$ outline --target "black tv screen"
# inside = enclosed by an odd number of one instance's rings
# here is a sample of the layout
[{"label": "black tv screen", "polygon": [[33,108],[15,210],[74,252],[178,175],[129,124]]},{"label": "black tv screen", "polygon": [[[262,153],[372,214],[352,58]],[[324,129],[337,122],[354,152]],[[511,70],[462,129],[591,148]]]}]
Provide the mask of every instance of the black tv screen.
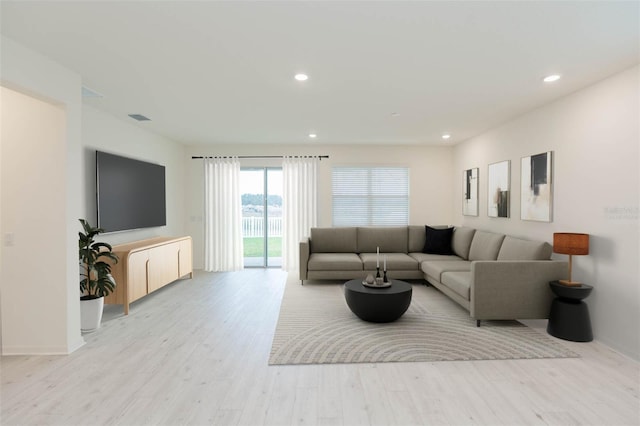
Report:
[{"label": "black tv screen", "polygon": [[97,218],[99,227],[107,232],[111,232],[161,226],[166,226],[165,166],[160,165],[107,153],[96,151]]}]

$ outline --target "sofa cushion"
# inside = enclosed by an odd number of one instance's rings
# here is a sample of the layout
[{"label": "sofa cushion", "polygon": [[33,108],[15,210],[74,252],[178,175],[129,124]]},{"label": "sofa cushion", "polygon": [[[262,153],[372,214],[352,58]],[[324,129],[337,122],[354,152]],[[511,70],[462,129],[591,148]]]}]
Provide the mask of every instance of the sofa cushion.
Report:
[{"label": "sofa cushion", "polygon": [[328,271],[363,270],[362,262],[359,256],[354,253],[314,253],[309,256],[308,267],[308,271]]},{"label": "sofa cushion", "polygon": [[357,243],[357,236],[356,227],[337,227],[333,228],[311,228],[310,249],[311,253],[356,253]]},{"label": "sofa cushion", "polygon": [[[420,270],[420,265],[418,261],[409,255],[402,253],[385,253],[384,255],[381,252],[379,260],[380,270],[383,271],[384,260],[383,256],[386,256],[387,268],[388,271],[413,270]],[[376,253],[361,253],[360,256],[365,270],[372,271],[376,269]]]},{"label": "sofa cushion", "polygon": [[[422,252],[425,244],[426,236],[426,226],[410,225],[408,228],[408,253],[417,252]],[[450,227],[446,225],[432,225],[431,228],[438,229],[444,229]]]},{"label": "sofa cushion", "polygon": [[453,228],[438,229],[427,226],[425,226],[426,232],[425,244],[423,248],[422,252],[429,254],[433,254],[450,255],[454,254],[451,247],[451,243],[453,231]]},{"label": "sofa cushion", "polygon": [[505,237],[505,234],[500,234],[482,231],[475,231],[469,252],[469,260],[496,260],[502,243]]},{"label": "sofa cushion", "polygon": [[476,230],[472,228],[466,227],[456,227],[453,232],[452,241],[452,247],[454,254],[455,254],[465,260],[469,259],[469,252],[472,240]]},{"label": "sofa cushion", "polygon": [[510,236],[506,236],[502,244],[496,260],[549,260],[552,253],[552,248],[550,244],[546,242],[531,241],[515,238]]},{"label": "sofa cushion", "polygon": [[425,241],[425,227],[423,226],[410,225],[408,228],[408,252],[418,252],[422,251]]},{"label": "sofa cushion", "polygon": [[376,248],[379,247],[380,253],[408,253],[408,226],[400,227],[357,227],[357,249],[353,252],[362,253],[376,253]]},{"label": "sofa cushion", "polygon": [[447,260],[443,261],[434,261],[422,262],[421,267],[422,271],[428,276],[440,282],[441,282],[441,275],[446,272],[467,271],[471,271],[471,262],[469,261],[460,260],[456,261]]},{"label": "sofa cushion", "polygon": [[420,252],[415,253],[409,253],[409,255],[415,259],[420,263],[427,261],[436,261],[455,260],[462,260],[461,258],[455,255],[446,255],[428,254]]},{"label": "sofa cushion", "polygon": [[447,272],[443,273],[441,283],[459,295],[463,298],[468,301],[470,300],[470,291],[472,276],[471,272],[464,272],[461,271],[457,272]]}]

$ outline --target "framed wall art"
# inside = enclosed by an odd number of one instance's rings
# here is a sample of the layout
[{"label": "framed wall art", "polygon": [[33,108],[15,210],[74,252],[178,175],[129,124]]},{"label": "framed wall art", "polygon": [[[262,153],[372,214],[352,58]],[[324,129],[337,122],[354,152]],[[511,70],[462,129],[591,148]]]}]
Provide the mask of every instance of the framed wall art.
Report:
[{"label": "framed wall art", "polygon": [[463,171],[463,215],[474,216],[478,216],[478,168],[474,168]]},{"label": "framed wall art", "polygon": [[547,152],[522,158],[521,161],[521,219],[526,220],[546,222],[551,222],[552,218],[552,151]]},{"label": "framed wall art", "polygon": [[488,169],[488,191],[487,195],[488,217],[494,217],[506,218],[510,217],[510,198],[511,194],[510,187],[510,161],[505,161],[489,164]]}]

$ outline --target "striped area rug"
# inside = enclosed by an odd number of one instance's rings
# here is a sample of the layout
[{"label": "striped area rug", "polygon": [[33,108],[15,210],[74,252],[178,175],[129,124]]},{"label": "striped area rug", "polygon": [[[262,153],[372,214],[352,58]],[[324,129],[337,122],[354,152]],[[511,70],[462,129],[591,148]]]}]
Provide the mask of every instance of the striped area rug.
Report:
[{"label": "striped area rug", "polygon": [[481,327],[477,328],[467,312],[434,288],[419,284],[413,284],[413,296],[411,305],[403,317],[392,323],[378,324],[362,321],[350,311],[344,299],[343,285],[336,283],[325,283],[317,284],[305,282],[304,286],[297,280],[290,277],[287,282],[269,360],[269,365],[398,362],[418,362],[464,360],[494,360],[580,357],[575,353],[565,348],[558,340],[526,326],[517,321],[483,321]]}]

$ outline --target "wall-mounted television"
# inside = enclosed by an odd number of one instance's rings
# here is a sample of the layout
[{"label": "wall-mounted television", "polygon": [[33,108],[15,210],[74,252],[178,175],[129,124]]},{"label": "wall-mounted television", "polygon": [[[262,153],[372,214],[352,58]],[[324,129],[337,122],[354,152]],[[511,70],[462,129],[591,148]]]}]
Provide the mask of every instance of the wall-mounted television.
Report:
[{"label": "wall-mounted television", "polygon": [[107,153],[96,150],[96,181],[97,219],[98,227],[102,228],[107,232],[112,232],[162,226],[166,226],[166,201],[165,166]]}]

